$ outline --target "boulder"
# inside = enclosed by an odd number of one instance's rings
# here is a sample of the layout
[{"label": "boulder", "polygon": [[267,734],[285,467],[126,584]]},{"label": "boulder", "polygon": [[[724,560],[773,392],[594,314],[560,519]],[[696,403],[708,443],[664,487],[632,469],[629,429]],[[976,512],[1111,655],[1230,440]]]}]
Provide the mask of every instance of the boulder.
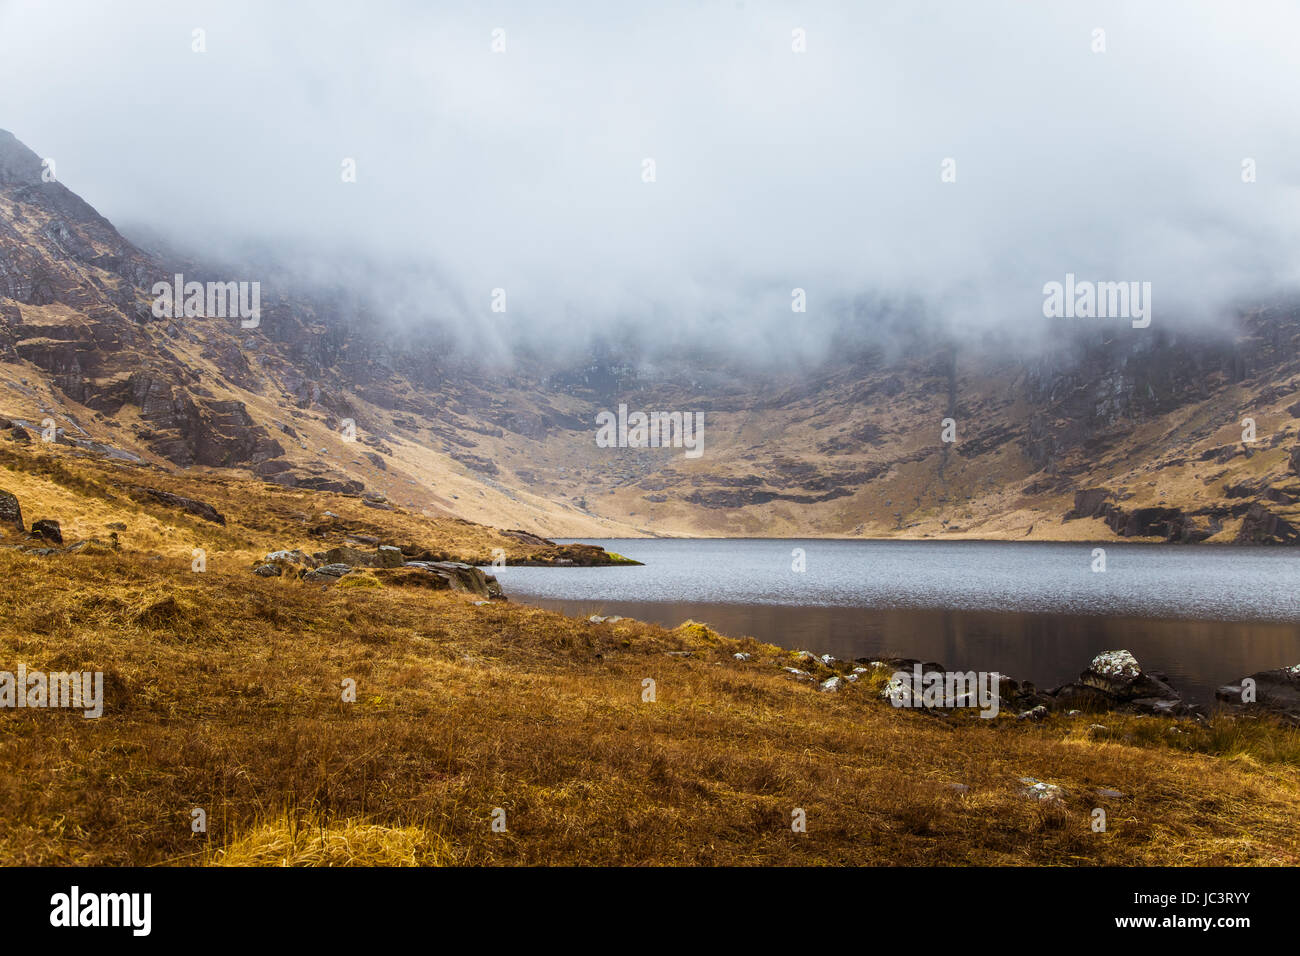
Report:
[{"label": "boulder", "polygon": [[253,573],[263,577],[282,576],[282,568],[277,564],[266,563],[254,568]]},{"label": "boulder", "polygon": [[315,567],[315,560],[300,550],[294,550],[280,550],[267,553],[264,559],[264,564],[270,564],[278,566],[292,566]]},{"label": "boulder", "polygon": [[324,552],[323,560],[325,564],[341,564],[350,567],[373,567],[376,562],[375,556],[353,548],[342,546],[329,549]]},{"label": "boulder", "polygon": [[447,590],[451,588],[450,579],[444,575],[430,572],[423,569],[403,567],[404,568],[385,568],[375,571],[375,577],[384,584],[402,587],[415,587],[436,590]]},{"label": "boulder", "polygon": [[418,569],[444,578],[451,590],[466,592],[489,598],[504,596],[495,578],[490,578],[479,569],[473,566],[457,562],[443,561],[407,561],[405,567]]},{"label": "boulder", "polygon": [[1119,709],[1158,714],[1183,714],[1189,710],[1178,693],[1169,685],[1164,674],[1144,672],[1131,652],[1122,649],[1103,652],[1095,656],[1077,681],[1047,692],[1048,705],[1055,710],[1074,709],[1093,711]]},{"label": "boulder", "polygon": [[[1262,709],[1300,717],[1300,664],[1258,672],[1233,685],[1221,686],[1216,692],[1216,698],[1227,703],[1258,707]],[[1254,701],[1245,700],[1245,684],[1247,680],[1254,682]]]},{"label": "boulder", "polygon": [[381,545],[377,550],[377,555],[376,566],[383,568],[399,568],[404,566],[405,560],[401,550],[397,547]]},{"label": "boulder", "polygon": [[352,571],[351,567],[345,564],[337,563],[328,563],[318,568],[304,571],[301,576],[302,580],[313,583],[335,583],[342,577]]},{"label": "boulder", "polygon": [[17,498],[9,492],[0,489],[0,525],[6,525],[12,527],[21,532],[25,530],[22,517],[21,508]]},{"label": "boulder", "polygon": [[1085,671],[1080,674],[1079,684],[1093,688],[1124,702],[1129,702],[1144,698],[1152,698],[1166,700],[1179,700],[1181,696],[1156,675],[1143,672],[1137,660],[1128,650],[1105,651],[1095,656]]},{"label": "boulder", "polygon": [[41,519],[34,522],[31,528],[31,533],[48,541],[55,544],[63,544],[63,539],[59,522],[52,519]]},{"label": "boulder", "polygon": [[202,519],[225,526],[225,518],[212,506],[203,502],[156,489],[144,488],[139,490],[147,497],[164,504],[181,509]]}]

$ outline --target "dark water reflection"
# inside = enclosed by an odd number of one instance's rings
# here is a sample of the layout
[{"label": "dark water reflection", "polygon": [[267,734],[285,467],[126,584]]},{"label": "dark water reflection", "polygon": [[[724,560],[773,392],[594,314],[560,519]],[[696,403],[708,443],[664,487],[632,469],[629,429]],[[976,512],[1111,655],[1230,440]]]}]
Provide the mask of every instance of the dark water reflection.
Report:
[{"label": "dark water reflection", "polygon": [[[1131,650],[1147,669],[1167,672],[1174,686],[1193,700],[1212,700],[1214,687],[1262,669],[1300,663],[1300,557],[1282,551],[1107,546],[1108,573],[1090,573],[1091,545],[993,544],[956,542],[624,541],[595,542],[648,563],[646,568],[568,569],[505,568],[498,575],[511,598],[573,614],[619,614],[673,626],[689,618],[704,621],[724,633],[846,658],[894,656],[921,657],[963,670],[995,670],[1048,687],[1074,678],[1096,652],[1122,647]],[[806,549],[808,572],[790,572],[793,547]]]}]

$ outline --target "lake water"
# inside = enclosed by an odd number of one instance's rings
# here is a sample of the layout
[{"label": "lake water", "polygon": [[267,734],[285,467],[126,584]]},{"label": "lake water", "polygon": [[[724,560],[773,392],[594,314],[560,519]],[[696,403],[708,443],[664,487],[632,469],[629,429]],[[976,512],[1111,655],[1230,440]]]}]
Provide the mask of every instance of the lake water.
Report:
[{"label": "lake water", "polygon": [[[1049,688],[1075,678],[1098,651],[1127,647],[1147,670],[1164,671],[1187,699],[1210,701],[1215,687],[1259,670],[1300,663],[1300,550],[1106,544],[1106,572],[1093,572],[1092,544],[715,539],[613,539],[589,541],[645,563],[644,567],[576,568],[509,567],[495,571],[509,598],[577,615],[618,614],[672,626],[693,617],[724,633],[845,658],[904,656],[936,661],[954,669],[996,671]],[[803,548],[806,571],[793,571],[795,548]]]}]

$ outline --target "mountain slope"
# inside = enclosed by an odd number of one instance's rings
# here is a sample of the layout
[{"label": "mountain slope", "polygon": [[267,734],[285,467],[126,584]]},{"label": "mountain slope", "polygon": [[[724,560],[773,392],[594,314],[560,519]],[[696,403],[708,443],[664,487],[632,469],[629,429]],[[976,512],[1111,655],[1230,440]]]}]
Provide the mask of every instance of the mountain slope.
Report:
[{"label": "mountain slope", "polygon": [[[179,257],[142,251],[62,184],[42,182],[40,159],[8,133],[0,132],[0,413],[37,435],[51,421],[59,439],[103,455],[220,474],[235,471],[281,485],[345,493],[379,492],[409,508],[557,536],[615,536],[645,534],[906,536],[1103,540],[1116,538],[1296,543],[1300,535],[1300,309],[1287,302],[1244,311],[1217,333],[1075,322],[1050,352],[1009,349],[1007,341],[970,342],[933,327],[863,323],[860,335],[836,348],[833,362],[800,374],[730,368],[722,350],[655,371],[639,367],[636,352],[594,344],[589,361],[567,368],[523,356],[506,372],[474,363],[435,330],[408,330],[341,298],[300,292],[257,267],[237,276]],[[258,328],[220,317],[155,318],[150,289],[181,271],[189,280],[226,282],[266,274]],[[623,405],[632,410],[704,414],[703,454],[691,459],[682,449],[602,448],[596,445],[596,416]],[[1242,441],[1246,417],[1255,422],[1256,441]],[[942,441],[943,420],[951,418],[956,441]]]}]

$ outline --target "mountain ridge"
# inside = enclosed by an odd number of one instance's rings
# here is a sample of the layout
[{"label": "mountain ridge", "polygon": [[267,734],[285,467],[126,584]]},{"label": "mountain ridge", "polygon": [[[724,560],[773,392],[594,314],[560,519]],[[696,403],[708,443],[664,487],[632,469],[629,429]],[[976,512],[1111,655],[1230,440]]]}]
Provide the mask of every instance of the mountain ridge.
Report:
[{"label": "mountain ridge", "polygon": [[[1149,540],[1293,544],[1300,535],[1300,307],[1286,300],[1240,308],[1221,331],[1074,324],[1048,351],[1015,355],[997,341],[962,340],[933,327],[912,329],[904,344],[882,347],[865,321],[862,340],[814,370],[737,373],[682,354],[671,369],[647,370],[614,346],[592,343],[587,360],[556,368],[522,355],[507,369],[476,364],[444,329],[402,329],[354,302],[263,282],[260,326],[212,317],[160,319],[152,315],[150,288],[180,272],[200,282],[235,279],[196,260],[144,252],[62,183],[43,181],[41,159],[10,134],[0,131],[0,415],[32,426],[53,420],[57,437],[90,453],[131,455],[164,466],[246,474],[281,485],[353,494],[376,490],[403,507],[556,537],[614,537],[651,535],[939,537],[1032,540]],[[596,415],[627,409],[704,414],[704,453],[694,460],[678,449],[598,448]],[[1254,419],[1255,441],[1243,441],[1243,418]],[[943,441],[948,418],[956,441]]]}]

